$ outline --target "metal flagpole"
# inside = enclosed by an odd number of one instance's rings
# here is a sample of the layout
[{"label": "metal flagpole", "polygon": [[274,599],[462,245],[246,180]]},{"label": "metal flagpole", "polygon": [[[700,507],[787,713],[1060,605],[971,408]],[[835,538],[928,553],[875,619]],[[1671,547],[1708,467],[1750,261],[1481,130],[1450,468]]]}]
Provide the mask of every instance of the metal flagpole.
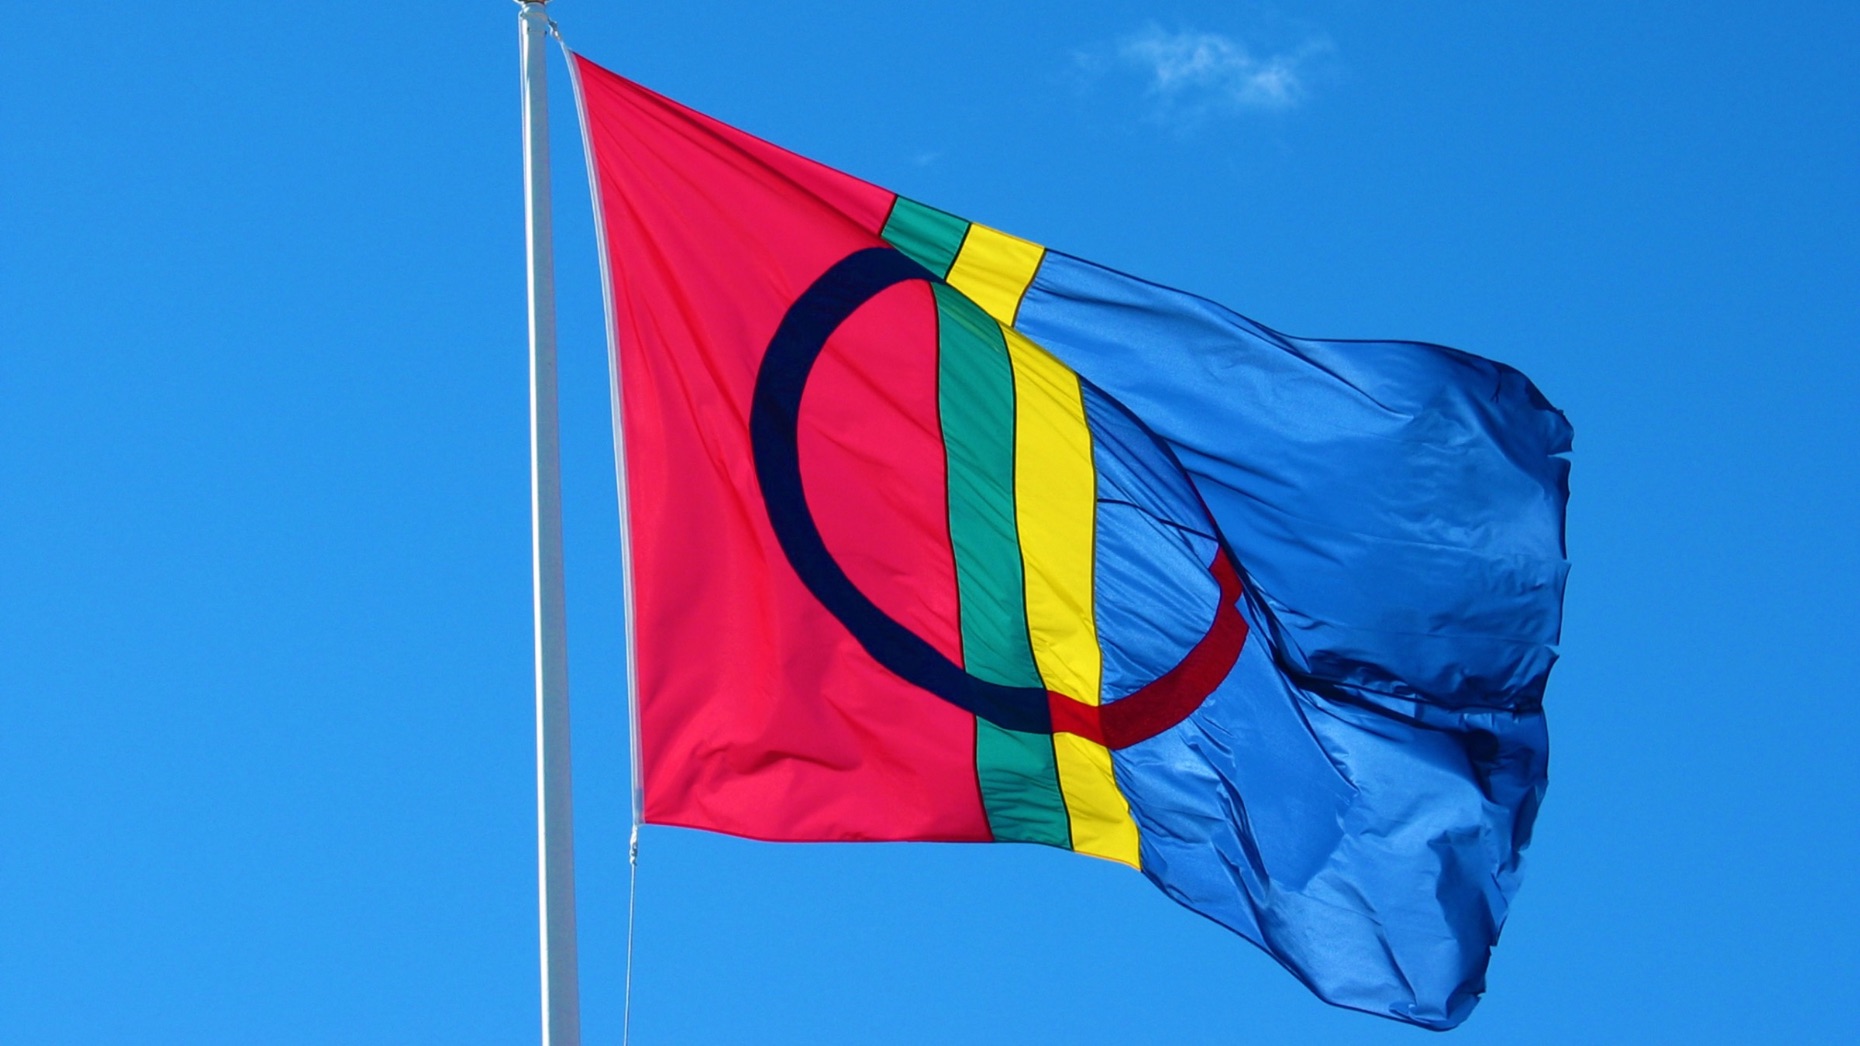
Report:
[{"label": "metal flagpole", "polygon": [[542,1037],[543,1046],[580,1046],[573,856],[573,833],[556,364],[556,339],[547,116],[546,47],[549,25],[544,0],[519,0],[527,241],[530,372],[534,638],[535,642]]}]

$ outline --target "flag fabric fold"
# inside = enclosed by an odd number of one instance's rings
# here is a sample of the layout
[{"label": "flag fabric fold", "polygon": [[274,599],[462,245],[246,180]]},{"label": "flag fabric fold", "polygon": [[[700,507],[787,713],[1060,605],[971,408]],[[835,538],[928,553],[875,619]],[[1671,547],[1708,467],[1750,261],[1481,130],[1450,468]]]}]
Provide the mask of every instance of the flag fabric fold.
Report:
[{"label": "flag fabric fold", "polygon": [[1329,1002],[1437,1029],[1456,1026],[1477,1002],[1547,779],[1543,694],[1560,627],[1570,426],[1525,377],[1504,365],[1434,345],[1288,338],[1206,299],[1161,287],[910,200],[753,138],[577,57],[574,62],[611,286],[630,502],[644,820],[771,840],[1034,841],[1128,864],[1177,901],[1257,944]]}]

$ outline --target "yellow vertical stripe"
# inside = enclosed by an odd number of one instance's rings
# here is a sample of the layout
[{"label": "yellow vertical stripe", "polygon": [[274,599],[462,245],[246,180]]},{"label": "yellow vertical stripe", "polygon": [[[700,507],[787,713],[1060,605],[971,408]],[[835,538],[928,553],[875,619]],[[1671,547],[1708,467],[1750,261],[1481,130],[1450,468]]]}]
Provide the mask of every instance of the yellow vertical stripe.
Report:
[{"label": "yellow vertical stripe", "polygon": [[[1015,381],[1015,501],[1025,576],[1027,623],[1036,663],[1047,688],[1094,705],[1100,702],[1102,662],[1095,629],[1094,570],[1096,487],[1091,441],[1077,376],[1046,351],[1011,328],[1004,329]],[[1069,813],[1073,850],[1139,866],[1136,826],[1113,776],[1110,752],[1103,746],[1067,733],[1053,737],[1060,786]]]},{"label": "yellow vertical stripe", "polygon": [[1114,780],[1111,754],[1105,746],[1068,733],[1055,733],[1053,737],[1056,765],[1072,831],[1073,849],[1077,852],[1109,859],[1140,869],[1138,832],[1126,801]]},{"label": "yellow vertical stripe", "polygon": [[1096,705],[1099,699],[1101,656],[1096,639],[1093,600],[1095,477],[1091,445],[1076,376],[1042,349],[1014,330],[1005,332],[1014,373],[1016,438],[1014,487],[1022,557],[1026,565],[1026,603],[1036,662],[1048,688]]},{"label": "yellow vertical stripe", "polygon": [[[981,225],[971,225],[946,280],[1003,325],[1014,374],[1016,407],[1015,502],[1025,574],[1028,627],[1038,669],[1047,688],[1092,704],[1099,704],[1102,666],[1095,628],[1093,575],[1096,488],[1091,442],[1077,376],[1038,345],[1011,329],[1018,307],[1044,256],[1044,247]],[[1110,752],[1102,745],[1068,734],[1055,734],[1053,747],[1074,850],[1140,867],[1137,829],[1114,779]]]},{"label": "yellow vertical stripe", "polygon": [[971,225],[946,278],[949,283],[1005,326],[1012,324],[1017,308],[1043,257],[1044,247],[982,225]]}]

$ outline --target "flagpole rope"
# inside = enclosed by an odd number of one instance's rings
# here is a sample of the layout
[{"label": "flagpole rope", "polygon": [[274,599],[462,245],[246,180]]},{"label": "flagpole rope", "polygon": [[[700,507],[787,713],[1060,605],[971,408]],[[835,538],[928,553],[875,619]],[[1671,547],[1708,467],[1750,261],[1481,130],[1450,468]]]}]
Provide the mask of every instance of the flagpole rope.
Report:
[{"label": "flagpole rope", "polygon": [[629,840],[628,857],[629,872],[626,947],[624,970],[622,1046],[629,1044],[633,987],[634,947],[635,935],[639,840],[639,826],[636,822],[632,827]]}]

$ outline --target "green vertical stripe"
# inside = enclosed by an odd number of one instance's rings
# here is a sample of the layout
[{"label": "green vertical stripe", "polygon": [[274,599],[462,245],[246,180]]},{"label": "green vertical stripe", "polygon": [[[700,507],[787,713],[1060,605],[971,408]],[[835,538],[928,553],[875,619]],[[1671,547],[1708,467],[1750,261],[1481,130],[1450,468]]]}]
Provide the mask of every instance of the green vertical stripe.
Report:
[{"label": "green vertical stripe", "polygon": [[[957,571],[965,668],[979,678],[1007,685],[1043,687],[1029,641],[1014,496],[1015,416],[1013,373],[999,325],[960,293],[941,283],[935,287],[939,324],[939,405],[948,465],[950,529]],[[976,768],[990,828],[997,840],[1037,842],[1069,847],[1069,822],[1059,783],[1050,735],[1015,733],[977,719]]]},{"label": "green vertical stripe", "polygon": [[975,753],[978,778],[990,829],[996,841],[1041,843],[1064,848],[1071,847],[1069,820],[1059,782],[1051,734],[1030,734],[1010,731],[978,718]]},{"label": "green vertical stripe", "polygon": [[881,234],[886,241],[940,277],[946,276],[961,248],[969,223],[962,219],[900,196],[896,198],[892,211]]},{"label": "green vertical stripe", "polygon": [[1013,481],[1015,411],[1012,367],[997,323],[948,285],[936,285],[939,329],[939,406],[948,465],[950,528],[956,562],[961,608],[964,658],[969,672],[992,682],[1016,686],[1043,686],[1031,650],[1025,615],[1021,556],[1018,541]]}]

